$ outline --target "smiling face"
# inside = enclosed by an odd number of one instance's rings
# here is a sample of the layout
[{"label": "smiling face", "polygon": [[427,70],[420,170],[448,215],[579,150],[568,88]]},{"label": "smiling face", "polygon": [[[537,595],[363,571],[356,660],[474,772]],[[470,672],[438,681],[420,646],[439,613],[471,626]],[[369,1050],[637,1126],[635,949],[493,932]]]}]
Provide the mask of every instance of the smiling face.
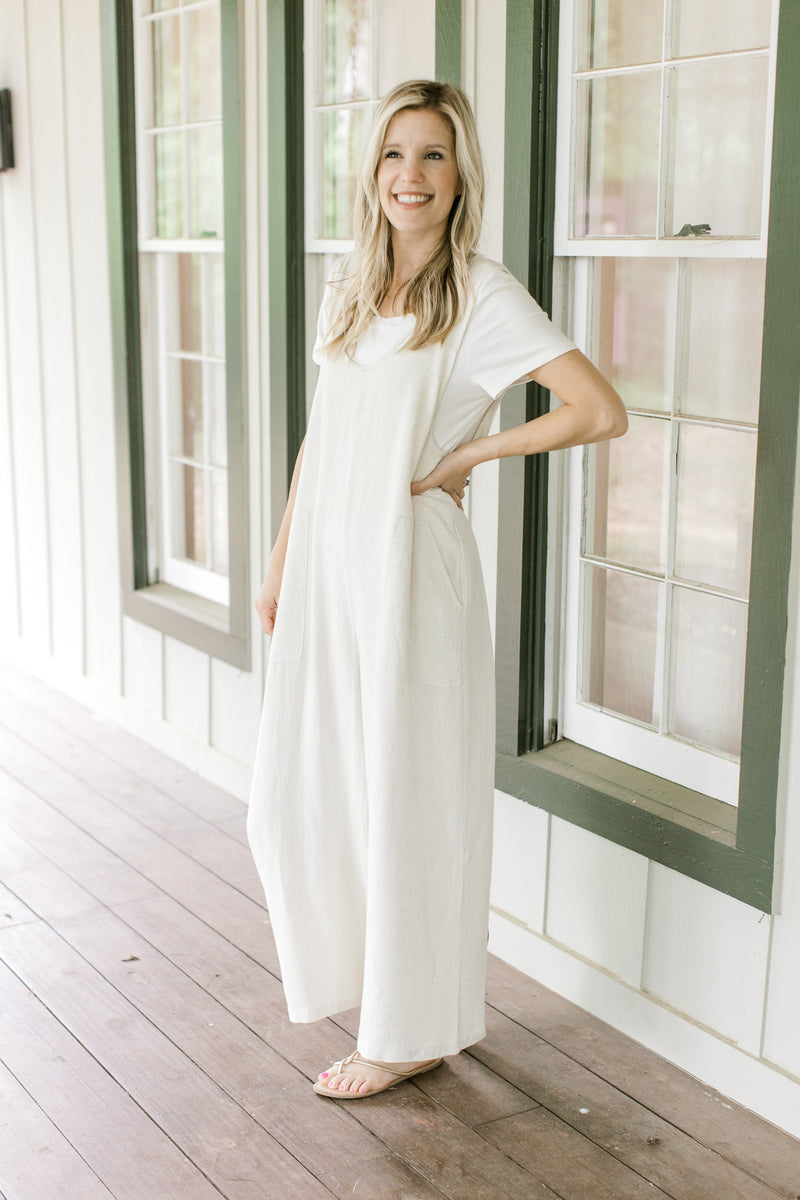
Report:
[{"label": "smiling face", "polygon": [[448,121],[438,111],[427,109],[404,109],[394,115],[387,128],[377,173],[377,181],[381,206],[392,227],[393,242],[399,238],[426,253],[432,251],[442,239],[447,229],[448,220],[459,186],[459,174],[455,155],[453,131]]}]

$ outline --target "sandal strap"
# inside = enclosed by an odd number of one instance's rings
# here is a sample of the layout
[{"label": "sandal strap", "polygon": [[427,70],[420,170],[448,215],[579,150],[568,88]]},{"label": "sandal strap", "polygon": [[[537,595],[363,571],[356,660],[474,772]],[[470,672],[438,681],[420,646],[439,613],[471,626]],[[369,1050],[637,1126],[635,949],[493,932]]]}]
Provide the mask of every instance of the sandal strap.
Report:
[{"label": "sandal strap", "polygon": [[419,1073],[419,1067],[413,1070],[408,1072],[397,1071],[382,1064],[365,1059],[356,1049],[347,1057],[332,1064],[330,1071],[332,1073],[340,1073],[343,1067],[357,1061],[361,1063],[381,1070],[401,1078],[411,1077]]},{"label": "sandal strap", "polygon": [[398,1071],[380,1064],[364,1058],[356,1051],[350,1057],[348,1061],[353,1061],[356,1056],[361,1063],[384,1071],[391,1074],[395,1075],[399,1078],[411,1077],[419,1073],[419,1068],[415,1068],[414,1070],[407,1072]]},{"label": "sandal strap", "polygon": [[331,1074],[340,1072],[343,1067],[353,1062],[358,1056],[358,1051],[354,1050],[350,1055],[343,1059],[333,1063],[330,1069]]}]

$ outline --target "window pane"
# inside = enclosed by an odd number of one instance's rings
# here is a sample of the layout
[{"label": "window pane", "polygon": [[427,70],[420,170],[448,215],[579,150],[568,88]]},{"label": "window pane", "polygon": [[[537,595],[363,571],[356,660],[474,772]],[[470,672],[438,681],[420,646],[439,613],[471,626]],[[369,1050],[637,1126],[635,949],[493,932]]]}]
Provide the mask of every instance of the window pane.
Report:
[{"label": "window pane", "polygon": [[765,47],[769,44],[771,8],[769,0],[727,0],[721,5],[718,0],[674,0],[673,57],[683,57]]},{"label": "window pane", "polygon": [[187,69],[188,73],[188,121],[199,121],[220,119],[222,114],[221,105],[221,70],[220,17],[218,5],[188,11],[184,16],[188,43]]},{"label": "window pane", "polygon": [[617,389],[628,407],[669,412],[672,404],[675,351],[675,325],[677,306],[677,273],[675,261],[665,259],[628,258],[601,258],[596,261],[595,269],[599,282],[596,295],[597,365]]},{"label": "window pane", "polygon": [[207,390],[207,401],[206,410],[208,414],[210,463],[223,468],[227,466],[226,398],[225,368],[222,364],[208,363],[205,369],[205,375]]},{"label": "window pane", "polygon": [[162,238],[179,238],[183,236],[182,154],[182,135],[178,133],[154,134],[156,213],[156,236]]},{"label": "window pane", "polygon": [[152,0],[152,6],[151,11],[156,12],[163,11],[177,7],[179,0]]},{"label": "window pane", "polygon": [[671,675],[669,727],[672,733],[707,747],[735,756],[740,752],[747,615],[747,606],[743,603],[676,587],[673,598],[672,667]]},{"label": "window pane", "polygon": [[181,123],[181,88],[179,19],[177,14],[155,21],[151,23],[153,58],[153,105],[154,123],[157,127],[175,125]]},{"label": "window pane", "polygon": [[[201,332],[201,281],[202,255],[184,254],[176,254],[174,258],[177,268],[177,322],[167,321],[168,337],[168,349],[200,354],[202,349]],[[177,344],[173,343],[177,336]]]},{"label": "window pane", "polygon": [[227,474],[220,471],[212,471],[211,475],[212,495],[213,552],[211,565],[213,570],[221,574],[227,575],[229,570],[229,554]]},{"label": "window pane", "polygon": [[657,220],[658,154],[660,116],[660,70],[578,81],[578,121],[576,189],[574,200],[574,237],[628,236],[655,236]]},{"label": "window pane", "polygon": [[181,430],[180,453],[185,457],[195,459],[201,462],[205,461],[202,391],[202,363],[183,359],[181,363]]},{"label": "window pane", "polygon": [[757,424],[759,403],[765,274],[765,260],[694,259],[689,266],[688,315],[684,337],[685,353],[684,382],[680,399],[680,410],[696,415]]},{"label": "window pane", "polygon": [[670,138],[664,236],[673,236],[686,224],[710,224],[712,236],[756,237],[760,235],[768,64],[767,56],[687,64],[667,71],[670,100]]},{"label": "window pane", "polygon": [[657,724],[658,708],[655,698],[659,595],[662,585],[652,580],[584,563],[584,616],[583,649],[584,675],[581,686],[582,700],[649,725]]},{"label": "window pane", "polygon": [[325,0],[324,13],[324,50],[322,104],[328,104],[367,99],[371,94],[370,26],[371,0]]},{"label": "window pane", "polygon": [[355,192],[355,183],[370,113],[366,108],[322,113],[318,118],[321,123],[323,166],[322,170],[323,190],[323,211],[321,215],[321,226],[317,237],[347,239],[352,236],[352,214]]},{"label": "window pane", "polygon": [[208,282],[208,315],[207,320],[208,354],[224,359],[226,353],[225,340],[225,304],[224,259],[222,255],[205,255]]},{"label": "window pane", "polygon": [[668,480],[670,430],[669,421],[633,415],[629,419],[629,430],[624,438],[588,447],[586,452],[587,472],[587,505],[584,553],[652,571],[663,571],[665,564],[665,511]]},{"label": "window pane", "polygon": [[191,129],[187,134],[191,182],[190,227],[188,236],[199,238],[223,238],[223,217],[222,213],[223,195],[221,125]]},{"label": "window pane", "polygon": [[171,552],[173,556],[186,559],[205,566],[207,560],[206,539],[206,492],[208,472],[203,469],[172,462],[171,466],[172,486],[172,541]]},{"label": "window pane", "polygon": [[582,43],[579,49],[579,68],[602,68],[660,61],[662,50],[663,22],[663,0],[584,0],[582,19],[583,29]]},{"label": "window pane", "polygon": [[679,438],[675,574],[684,579],[732,591],[744,597],[748,595],[752,529],[756,450],[756,433],[682,423]]}]

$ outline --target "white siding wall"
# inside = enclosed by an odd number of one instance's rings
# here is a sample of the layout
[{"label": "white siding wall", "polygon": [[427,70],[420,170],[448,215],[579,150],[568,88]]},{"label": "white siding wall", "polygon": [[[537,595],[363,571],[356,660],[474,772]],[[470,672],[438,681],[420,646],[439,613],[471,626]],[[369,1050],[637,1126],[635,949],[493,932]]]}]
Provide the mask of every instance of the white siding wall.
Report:
[{"label": "white siding wall", "polygon": [[[0,180],[0,649],[244,798],[259,714],[266,648],[253,617],[254,670],[242,672],[121,615],[117,542],[112,382],[105,227],[99,0],[5,0],[0,15],[0,85],[12,88],[18,167]],[[800,1135],[800,954],[800,637],[796,622],[790,631],[776,916],[772,918],[505,795],[497,794],[491,949],[781,1126]],[[252,577],[257,583],[267,561],[270,525],[267,248],[264,217],[267,177],[265,0],[244,0],[245,194]],[[465,83],[476,104],[489,178],[484,250],[498,259],[502,252],[504,6],[464,0]],[[488,465],[476,471],[469,497],[491,597],[496,589],[497,469]],[[800,608],[800,545],[794,556],[792,612]]]}]

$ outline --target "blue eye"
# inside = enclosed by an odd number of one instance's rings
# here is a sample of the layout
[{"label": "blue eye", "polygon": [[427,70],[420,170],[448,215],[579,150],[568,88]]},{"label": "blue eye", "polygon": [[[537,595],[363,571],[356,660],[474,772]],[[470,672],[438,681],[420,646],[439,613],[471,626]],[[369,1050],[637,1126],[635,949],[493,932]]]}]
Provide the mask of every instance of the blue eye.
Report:
[{"label": "blue eye", "polygon": [[385,152],[385,158],[400,157],[398,150],[389,150]]},{"label": "blue eye", "polygon": [[443,155],[438,151],[429,151],[426,157],[438,159],[442,159]]}]

